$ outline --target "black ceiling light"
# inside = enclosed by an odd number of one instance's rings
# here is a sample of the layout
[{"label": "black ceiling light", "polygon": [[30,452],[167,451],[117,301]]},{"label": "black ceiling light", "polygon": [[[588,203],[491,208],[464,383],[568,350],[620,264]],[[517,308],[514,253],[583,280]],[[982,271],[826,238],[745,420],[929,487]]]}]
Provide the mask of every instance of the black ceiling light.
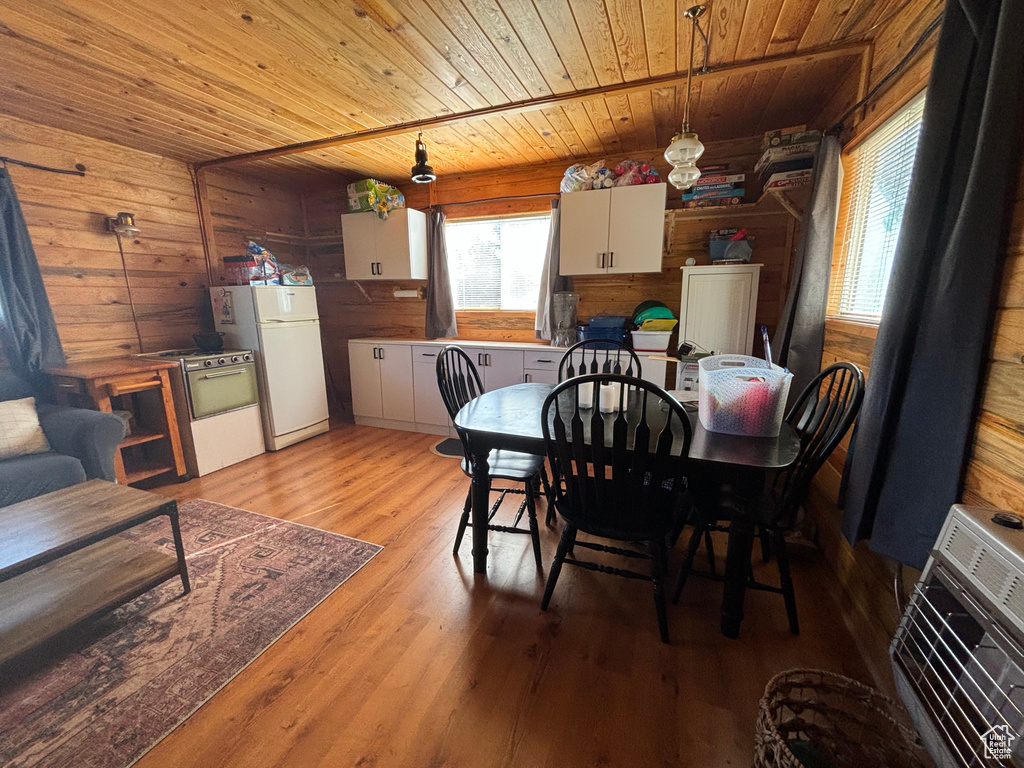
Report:
[{"label": "black ceiling light", "polygon": [[428,163],[427,151],[420,132],[417,137],[415,153],[415,160],[416,164],[411,168],[411,181],[418,183],[428,183],[432,182],[436,179],[436,175],[431,167]]}]

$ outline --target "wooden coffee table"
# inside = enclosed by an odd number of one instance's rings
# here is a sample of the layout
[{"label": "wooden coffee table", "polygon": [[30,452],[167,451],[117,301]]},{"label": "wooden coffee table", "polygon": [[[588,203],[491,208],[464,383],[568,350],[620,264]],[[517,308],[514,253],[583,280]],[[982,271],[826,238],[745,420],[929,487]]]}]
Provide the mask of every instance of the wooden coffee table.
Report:
[{"label": "wooden coffee table", "polygon": [[[175,500],[101,480],[93,480],[0,509],[0,666],[78,623],[124,603],[173,577],[180,576],[185,595],[190,589]],[[176,557],[116,536],[120,532],[162,515],[169,517],[176,553]]]}]

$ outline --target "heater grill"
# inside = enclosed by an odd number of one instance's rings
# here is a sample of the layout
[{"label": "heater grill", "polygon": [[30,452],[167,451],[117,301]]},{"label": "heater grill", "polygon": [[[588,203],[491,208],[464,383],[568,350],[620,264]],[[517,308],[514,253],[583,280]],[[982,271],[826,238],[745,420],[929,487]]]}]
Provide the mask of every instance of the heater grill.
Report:
[{"label": "heater grill", "polygon": [[1024,766],[1024,660],[1021,626],[1024,615],[1024,534],[991,523],[992,511],[956,506],[952,510],[935,549],[909,602],[890,649],[897,686],[933,759],[943,768],[977,768],[992,766]]}]

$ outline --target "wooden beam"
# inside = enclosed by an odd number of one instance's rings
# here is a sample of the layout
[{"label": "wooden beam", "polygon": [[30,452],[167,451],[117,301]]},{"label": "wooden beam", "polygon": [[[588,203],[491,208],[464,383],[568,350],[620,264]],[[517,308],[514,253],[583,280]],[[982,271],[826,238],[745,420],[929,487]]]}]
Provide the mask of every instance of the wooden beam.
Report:
[{"label": "wooden beam", "polygon": [[[665,75],[521,101],[465,112],[428,118],[358,131],[252,152],[224,157],[198,163],[195,167],[200,168],[262,160],[321,149],[380,139],[489,118],[504,117],[615,95],[622,96],[684,84],[687,78],[686,72]],[[795,54],[780,55],[753,61],[725,65],[704,71],[695,71],[693,77],[709,81],[755,74],[762,71],[849,57],[863,57],[871,44],[860,42],[827,47]]]},{"label": "wooden beam", "polygon": [[192,165],[188,167],[192,178],[199,223],[201,240],[205,258],[208,281],[210,288],[215,285],[214,275],[215,271],[214,236],[209,206],[209,198],[205,172],[197,165]]}]

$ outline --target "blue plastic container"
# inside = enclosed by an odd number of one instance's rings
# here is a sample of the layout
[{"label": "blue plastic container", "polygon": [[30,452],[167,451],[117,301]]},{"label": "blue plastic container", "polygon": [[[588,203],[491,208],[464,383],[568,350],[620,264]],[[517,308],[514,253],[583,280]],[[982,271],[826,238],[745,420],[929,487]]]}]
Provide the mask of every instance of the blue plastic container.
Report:
[{"label": "blue plastic container", "polygon": [[[621,327],[605,327],[589,325],[578,325],[577,332],[578,341],[591,340],[605,340],[617,342],[621,344],[625,344],[627,331]],[[603,344],[596,347],[599,349],[615,349],[615,344]]]}]

